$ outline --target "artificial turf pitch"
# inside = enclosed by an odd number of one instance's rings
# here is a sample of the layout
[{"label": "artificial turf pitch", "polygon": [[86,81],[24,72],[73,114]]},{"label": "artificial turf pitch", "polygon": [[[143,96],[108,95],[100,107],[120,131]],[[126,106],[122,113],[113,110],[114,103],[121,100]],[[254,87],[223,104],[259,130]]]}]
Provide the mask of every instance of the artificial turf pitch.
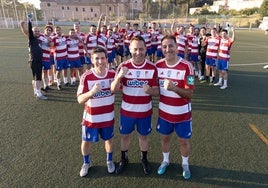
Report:
[{"label": "artificial turf pitch", "polygon": [[[31,73],[27,63],[27,40],[17,28],[13,30],[0,30],[0,112],[0,187],[110,187],[147,187],[184,187],[208,188],[213,187],[268,187],[268,147],[248,126],[252,124],[265,135],[268,136],[268,70],[261,68],[267,64],[268,35],[260,31],[253,31],[238,30],[236,41],[232,48],[229,76],[228,89],[224,90],[196,82],[196,90],[192,101],[193,115],[193,135],[191,141],[190,165],[192,176],[188,181],[183,180],[180,167],[181,161],[177,140],[174,134],[172,138],[172,145],[170,157],[171,164],[168,168],[166,174],[159,176],[156,171],[162,159],[160,143],[160,137],[155,130],[155,126],[157,115],[157,99],[154,99],[153,131],[150,137],[150,144],[148,158],[152,165],[153,172],[149,175],[144,175],[140,162],[140,155],[136,133],[133,134],[132,141],[129,151],[129,158],[130,162],[126,170],[120,175],[108,174],[106,167],[106,158],[103,140],[94,145],[92,158],[94,167],[90,169],[89,175],[84,178],[79,177],[79,172],[83,161],[80,153],[81,129],[80,125],[83,107],[76,102],[76,87],[65,88],[61,91],[54,90],[47,93],[49,101],[42,101],[34,99],[31,87]],[[120,159],[120,136],[118,132],[118,116],[121,99],[121,95],[116,95],[116,117],[114,148],[114,159],[117,163]]]}]

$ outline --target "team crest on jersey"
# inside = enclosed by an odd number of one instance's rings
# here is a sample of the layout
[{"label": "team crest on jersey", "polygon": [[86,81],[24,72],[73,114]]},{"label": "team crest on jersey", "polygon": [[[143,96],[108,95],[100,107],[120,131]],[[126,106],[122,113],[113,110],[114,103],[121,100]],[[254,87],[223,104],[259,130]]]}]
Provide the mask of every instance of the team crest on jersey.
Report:
[{"label": "team crest on jersey", "polygon": [[136,71],[136,77],[139,78],[141,73],[140,71]]},{"label": "team crest on jersey", "polygon": [[194,85],[194,76],[187,76],[187,84],[190,85]]}]

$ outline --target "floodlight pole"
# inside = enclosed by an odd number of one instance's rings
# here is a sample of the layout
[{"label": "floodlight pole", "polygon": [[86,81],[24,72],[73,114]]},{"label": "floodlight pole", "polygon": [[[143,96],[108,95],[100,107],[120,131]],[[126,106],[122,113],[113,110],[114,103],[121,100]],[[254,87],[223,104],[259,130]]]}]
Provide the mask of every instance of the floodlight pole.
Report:
[{"label": "floodlight pole", "polygon": [[19,20],[18,16],[17,7],[15,0],[13,0],[15,12],[18,26],[19,26]]},{"label": "floodlight pole", "polygon": [[5,11],[4,7],[3,0],[1,0],[1,3],[3,15],[5,22],[6,28],[8,28],[8,24],[6,18]]}]

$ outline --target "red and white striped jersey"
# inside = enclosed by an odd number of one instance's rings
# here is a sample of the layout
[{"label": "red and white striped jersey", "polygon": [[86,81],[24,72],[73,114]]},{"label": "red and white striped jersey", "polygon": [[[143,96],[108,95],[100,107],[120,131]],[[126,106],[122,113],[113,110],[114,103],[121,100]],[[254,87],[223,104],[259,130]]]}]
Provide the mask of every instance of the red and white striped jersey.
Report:
[{"label": "red and white striped jersey", "polygon": [[83,32],[79,32],[81,33],[76,33],[78,38],[80,39],[79,46],[79,54],[80,56],[84,56],[85,54],[84,50],[84,46],[83,42],[80,41],[84,41],[86,36],[85,35]]},{"label": "red and white striped jersey", "polygon": [[184,54],[186,49],[185,49],[188,44],[188,40],[187,36],[183,35],[178,35],[176,36],[176,40],[178,47],[178,54]]},{"label": "red and white striped jersey", "polygon": [[128,71],[125,76],[121,79],[121,83],[123,95],[122,100],[121,109],[120,111],[122,115],[135,118],[143,118],[152,115],[152,97],[146,93],[145,93],[143,89],[143,85],[146,84],[152,87],[154,86],[158,86],[157,79],[157,70],[154,64],[146,59],[144,61],[141,65],[135,65],[132,59],[128,60],[128,61],[121,63],[117,70],[117,74],[120,71],[121,67],[127,67]]},{"label": "red and white striped jersey", "polygon": [[54,52],[54,56],[55,60],[57,60],[66,59],[67,57],[67,40],[65,36],[54,36],[54,38],[52,40],[53,44],[54,42],[54,47],[55,51]]},{"label": "red and white striped jersey", "polygon": [[218,54],[218,51],[220,43],[220,37],[214,37],[210,36],[208,37],[207,37],[205,42],[209,45],[207,45],[206,57],[211,58],[217,58]]},{"label": "red and white striped jersey", "polygon": [[113,38],[116,39],[116,45],[119,46],[123,46],[124,44],[123,33],[117,32],[113,34]]},{"label": "red and white striped jersey", "polygon": [[199,40],[199,36],[194,36],[192,39],[191,45],[191,49],[190,54],[198,55],[199,52],[198,49],[199,51],[198,46]]},{"label": "red and white striped jersey", "polygon": [[106,42],[106,46],[107,52],[108,54],[113,53],[111,52],[115,49],[116,41],[113,37],[113,36],[110,37],[106,36],[108,37]]},{"label": "red and white striped jersey", "polygon": [[39,39],[38,37],[39,43],[43,53],[42,57],[42,61],[46,62],[50,62],[50,48],[51,50],[50,43],[49,36],[45,36],[44,34],[40,34]]},{"label": "red and white striped jersey", "polygon": [[157,46],[158,45],[157,41],[158,42],[156,37],[159,33],[159,30],[157,29],[149,29],[149,31],[147,32],[151,33],[152,37],[152,46]]},{"label": "red and white striped jersey", "polygon": [[124,44],[127,46],[131,45],[130,44],[130,40],[133,32],[130,28],[130,30],[125,30],[124,39]]},{"label": "red and white striped jersey", "polygon": [[152,47],[152,40],[151,42],[152,38],[152,34],[147,32],[148,33],[141,33],[141,35],[140,36],[144,38],[142,39],[144,39],[146,44],[146,48],[148,49]]},{"label": "red and white striped jersey", "polygon": [[229,39],[225,39],[221,38],[219,50],[219,54],[218,58],[221,59],[229,61],[230,57],[230,50],[233,43],[232,39],[228,38]]},{"label": "red and white striped jersey", "polygon": [[180,58],[178,62],[174,65],[170,66],[167,64],[165,59],[162,59],[157,62],[156,65],[158,72],[160,90],[159,113],[159,117],[169,122],[173,123],[177,123],[190,120],[191,118],[191,101],[187,99],[183,98],[175,92],[164,89],[164,80],[167,79],[171,80],[174,84],[177,87],[185,89],[195,89],[194,82],[194,72],[193,65],[189,62],[184,59]]},{"label": "red and white striped jersey", "polygon": [[163,34],[159,34],[156,36],[157,44],[157,48],[158,50],[162,49],[161,42],[161,41],[165,35]]},{"label": "red and white striped jersey", "polygon": [[96,83],[100,83],[101,87],[101,90],[93,95],[85,104],[83,116],[82,121],[82,125],[84,125],[88,127],[97,128],[109,127],[114,125],[114,95],[115,94],[111,93],[110,87],[115,75],[115,72],[112,70],[108,70],[107,68],[107,72],[105,76],[101,77],[95,74],[94,70],[92,69],[90,70],[85,72],[81,77],[80,83],[77,92],[77,96],[78,96],[87,92],[91,90]]},{"label": "red and white striped jersey", "polygon": [[86,37],[85,40],[85,42],[84,42],[86,46],[87,52],[89,54],[90,54],[92,49],[95,47],[97,47],[97,35],[89,33]]},{"label": "red and white striped jersey", "polygon": [[103,48],[106,49],[106,46],[107,38],[106,34],[100,33],[98,34],[97,35],[97,42],[98,46]]},{"label": "red and white striped jersey", "polygon": [[80,43],[79,39],[73,39],[69,37],[67,40],[67,48],[68,60],[69,60],[73,61],[78,59],[80,58],[79,51],[79,43]]},{"label": "red and white striped jersey", "polygon": [[192,41],[195,36],[194,34],[188,33],[186,34],[188,43],[188,47],[189,53],[191,51],[192,43]]}]

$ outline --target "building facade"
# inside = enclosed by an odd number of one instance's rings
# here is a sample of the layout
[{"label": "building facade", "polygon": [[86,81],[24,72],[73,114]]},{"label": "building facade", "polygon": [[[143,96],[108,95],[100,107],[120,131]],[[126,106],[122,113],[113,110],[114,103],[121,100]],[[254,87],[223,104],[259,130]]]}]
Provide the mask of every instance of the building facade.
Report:
[{"label": "building facade", "polygon": [[68,20],[91,21],[95,21],[99,19],[100,14],[103,14],[110,18],[113,17],[115,18],[124,17],[127,19],[135,19],[138,17],[139,13],[143,11],[143,7],[142,0],[41,0],[40,7],[43,13],[44,20],[50,20],[54,19],[57,20],[62,20],[66,21]]},{"label": "building facade", "polygon": [[[239,11],[243,9],[250,8],[258,7],[259,8],[264,0],[216,0],[218,1],[214,1],[212,6],[209,6],[209,10],[210,12],[214,12],[218,13],[221,9],[231,10],[235,10]],[[199,11],[203,8],[201,7],[197,7],[195,8],[191,8],[190,10],[190,14],[194,14],[196,10],[197,11]]]}]

